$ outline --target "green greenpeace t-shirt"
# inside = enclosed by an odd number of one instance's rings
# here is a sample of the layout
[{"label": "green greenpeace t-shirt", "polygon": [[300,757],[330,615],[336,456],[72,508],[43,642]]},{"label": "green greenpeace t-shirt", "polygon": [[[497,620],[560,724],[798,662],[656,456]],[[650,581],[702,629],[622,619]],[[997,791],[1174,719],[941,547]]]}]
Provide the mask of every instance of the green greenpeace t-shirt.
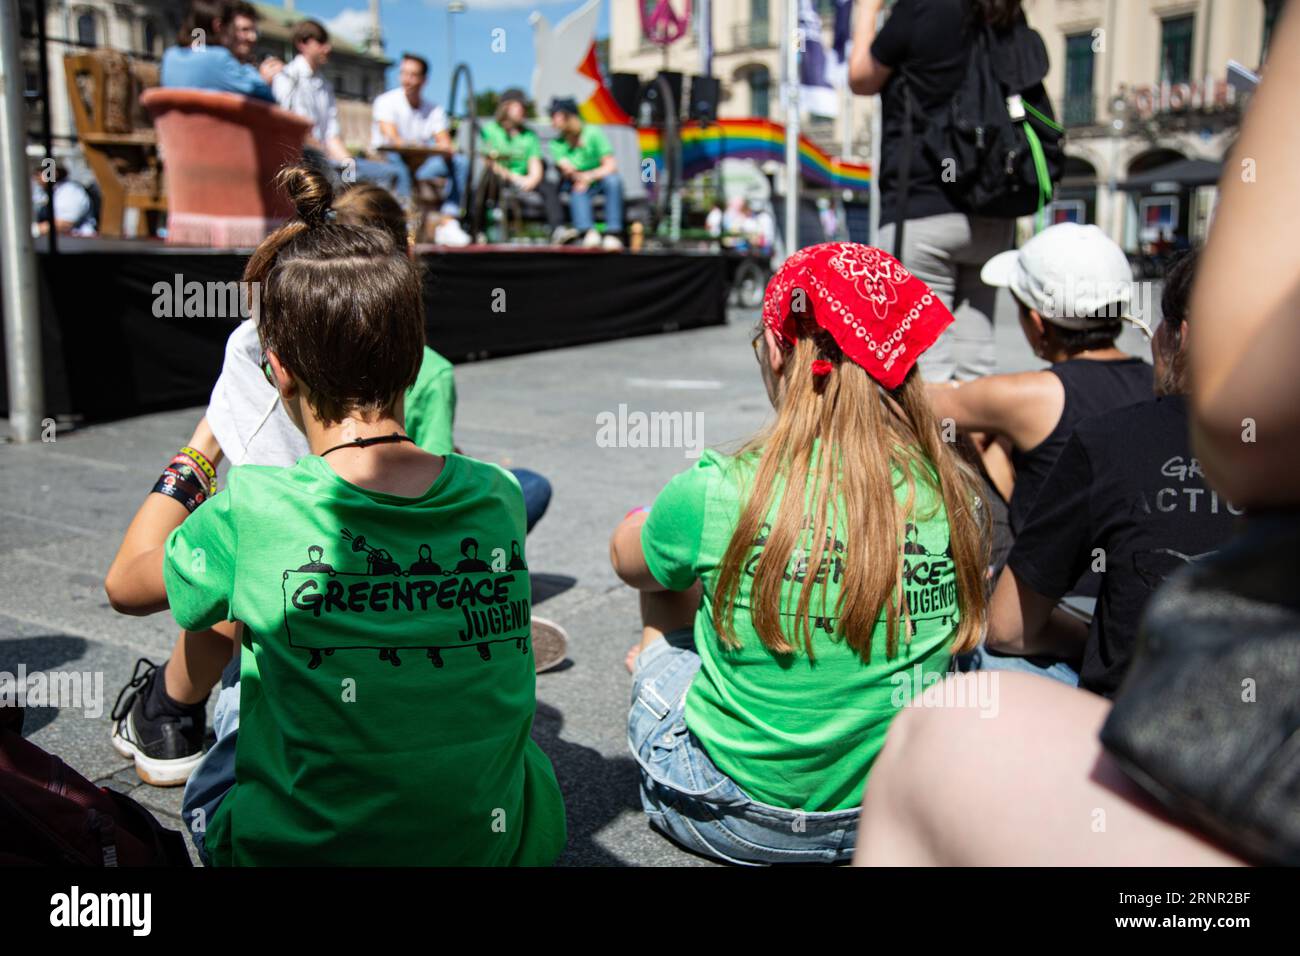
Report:
[{"label": "green greenpeace t-shirt", "polygon": [[587,171],[597,168],[604,157],[613,153],[612,148],[605,133],[597,127],[587,124],[580,131],[577,146],[570,146],[568,140],[562,135],[553,140],[550,145],[552,157],[556,163],[566,160],[570,161],[577,171]]},{"label": "green greenpeace t-shirt", "polygon": [[[908,643],[900,624],[898,657],[886,660],[884,613],[877,624],[868,665],[844,641],[831,637],[837,624],[834,614],[847,551],[842,528],[834,531],[833,559],[809,606],[815,661],[800,649],[790,656],[770,653],[752,627],[748,610],[753,575],[781,496],[781,487],[742,576],[734,625],[742,647],[733,651],[720,641],[712,623],[716,581],[722,560],[746,500],[741,479],[751,480],[753,464],[706,450],[694,467],[675,476],[656,499],[641,534],[648,569],[663,586],[682,591],[701,578],[703,594],[693,633],[702,664],[686,698],[685,720],[715,764],[754,800],[778,807],[819,813],[859,807],[867,775],[884,742],[888,726],[901,707],[948,671],[950,645],[958,620],[955,578],[943,501],[924,480],[916,480],[916,503],[903,547],[905,593],[915,630]],[[795,553],[787,567],[791,588],[781,613],[791,623],[786,633],[796,645],[794,624],[804,555]],[[900,473],[895,480],[899,502],[906,501],[906,485]],[[810,547],[810,529],[801,546]]]},{"label": "green greenpeace t-shirt", "polygon": [[479,128],[485,154],[495,153],[499,162],[515,175],[527,175],[529,162],[534,157],[541,159],[541,146],[539,137],[531,130],[525,127],[511,134],[495,121],[487,121]]},{"label": "green greenpeace t-shirt", "polygon": [[454,449],[453,433],[456,404],[456,395],[453,365],[444,357],[425,345],[422,361],[416,381],[405,394],[404,402],[406,431],[419,446],[433,455],[449,455]]},{"label": "green greenpeace t-shirt", "polygon": [[196,631],[228,619],[245,623],[235,785],[206,825],[206,844],[217,865],[548,865],[565,845],[565,809],[550,762],[529,736],[536,703],[523,497],[515,478],[499,467],[452,454],[427,492],[413,499],[363,489],[340,478],[320,456],[306,456],[291,468],[242,466],[231,469],[226,487],[187,518],[168,538],[163,572],[170,606],[180,627]]}]

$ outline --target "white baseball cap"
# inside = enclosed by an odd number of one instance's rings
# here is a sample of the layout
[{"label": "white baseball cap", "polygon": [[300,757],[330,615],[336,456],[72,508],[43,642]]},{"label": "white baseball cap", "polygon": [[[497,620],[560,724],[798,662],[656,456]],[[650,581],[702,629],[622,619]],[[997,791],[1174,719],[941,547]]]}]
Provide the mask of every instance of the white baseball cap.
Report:
[{"label": "white baseball cap", "polygon": [[981,281],[993,287],[1007,287],[1020,302],[1054,324],[1068,329],[1083,330],[1101,326],[1118,318],[1132,323],[1150,337],[1150,330],[1146,323],[1130,314],[1133,278],[1131,268],[1123,250],[1097,226],[1072,223],[1059,223],[1039,232],[1017,250],[1008,250],[989,259],[981,270]]}]

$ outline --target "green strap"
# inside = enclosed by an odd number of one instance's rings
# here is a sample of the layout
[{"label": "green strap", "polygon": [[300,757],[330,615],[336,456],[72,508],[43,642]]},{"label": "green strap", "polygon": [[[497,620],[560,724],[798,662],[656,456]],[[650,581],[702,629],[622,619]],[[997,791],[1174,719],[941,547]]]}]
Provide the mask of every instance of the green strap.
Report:
[{"label": "green strap", "polygon": [[1051,196],[1052,188],[1043,148],[1037,134],[1030,123],[1025,122],[1024,127],[1025,134],[1028,142],[1033,160],[1038,186],[1038,207],[1040,211]]},{"label": "green strap", "polygon": [[1027,112],[1042,123],[1051,129],[1059,133],[1065,133],[1064,128],[1033,107],[1022,99],[1021,104]]}]

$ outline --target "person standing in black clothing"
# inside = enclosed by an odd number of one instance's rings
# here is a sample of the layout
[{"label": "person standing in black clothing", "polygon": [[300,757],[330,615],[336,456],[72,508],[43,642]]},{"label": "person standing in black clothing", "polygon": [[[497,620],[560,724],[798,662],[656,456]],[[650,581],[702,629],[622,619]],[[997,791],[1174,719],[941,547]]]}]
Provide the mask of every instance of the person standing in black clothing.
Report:
[{"label": "person standing in black clothing", "polygon": [[[1208,485],[1190,444],[1185,363],[1189,336],[1187,312],[1196,258],[1193,252],[1180,259],[1167,274],[1162,301],[1163,320],[1152,342],[1157,398],[1101,415],[1081,423],[1066,443],[1028,513],[992,598],[986,647],[1009,658],[983,654],[979,669],[1028,669],[1019,655],[1043,655],[1079,665],[1079,686],[1111,698],[1117,692],[1136,644],[1140,617],[1153,593],[1173,571],[1211,555],[1232,535],[1242,511]],[[1053,626],[1051,614],[1056,603],[1090,570],[1100,572],[1100,594],[1086,639],[1072,629]]]},{"label": "person standing in black clothing", "polygon": [[[896,0],[878,34],[875,25],[884,0],[858,0],[859,11],[849,66],[849,87],[858,95],[881,94],[880,230],[873,244],[892,253],[899,220],[906,220],[900,261],[934,291],[955,316],[953,326],[918,362],[926,381],[968,380],[992,373],[995,368],[993,324],[996,291],[979,282],[979,271],[988,258],[1013,246],[1015,220],[965,214],[944,187],[944,170],[923,155],[920,133],[926,118],[937,116],[949,106],[965,75],[974,25],[988,24],[997,32],[1025,26],[1020,0]],[[910,151],[904,157],[905,87],[912,97],[914,115]],[[900,172],[907,167],[906,209],[901,208]]]}]

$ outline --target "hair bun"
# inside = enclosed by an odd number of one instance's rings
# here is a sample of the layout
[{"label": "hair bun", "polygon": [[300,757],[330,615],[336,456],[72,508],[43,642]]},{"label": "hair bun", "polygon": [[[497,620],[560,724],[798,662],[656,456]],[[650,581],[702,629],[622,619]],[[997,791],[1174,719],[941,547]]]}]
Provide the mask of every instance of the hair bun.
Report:
[{"label": "hair bun", "polygon": [[282,168],[277,177],[277,185],[283,189],[294,206],[297,215],[307,226],[314,227],[326,222],[333,203],[333,190],[327,178],[318,170],[304,163]]}]

